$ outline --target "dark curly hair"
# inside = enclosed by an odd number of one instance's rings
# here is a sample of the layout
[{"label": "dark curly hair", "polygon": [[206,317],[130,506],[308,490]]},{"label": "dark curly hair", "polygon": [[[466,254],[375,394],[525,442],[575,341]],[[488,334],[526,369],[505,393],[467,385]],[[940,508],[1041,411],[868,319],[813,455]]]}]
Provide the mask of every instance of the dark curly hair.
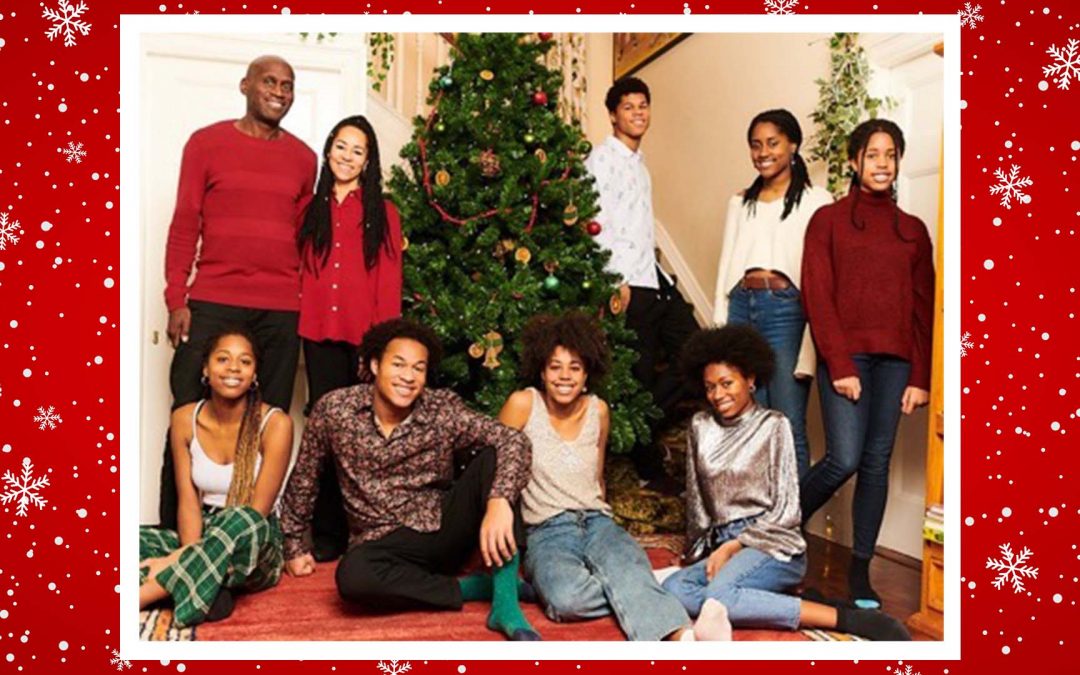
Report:
[{"label": "dark curly hair", "polygon": [[621,102],[623,97],[630,94],[637,93],[644,95],[647,103],[651,103],[651,96],[650,91],[646,83],[640,79],[635,77],[624,77],[615,81],[606,93],[605,100],[605,105],[609,113],[614,113]]},{"label": "dark curly hair", "polygon": [[755,328],[740,324],[730,324],[722,327],[698,331],[687,340],[680,355],[679,363],[682,374],[700,396],[704,393],[702,382],[705,368],[711,364],[724,363],[735,368],[746,378],[753,376],[759,382],[767,382],[771,379],[775,365],[773,350],[763,336]]},{"label": "dark curly hair", "polygon": [[443,355],[443,348],[436,334],[430,327],[408,319],[398,318],[382,322],[371,327],[363,336],[359,349],[359,376],[362,381],[371,381],[370,364],[372,360],[380,361],[387,346],[392,340],[400,338],[411,339],[423,345],[428,351],[427,379],[431,384]]},{"label": "dark curly hair", "polygon": [[555,349],[560,346],[578,355],[582,360],[586,373],[595,383],[604,378],[610,370],[610,352],[605,335],[596,319],[581,312],[573,311],[562,315],[538,315],[528,321],[522,332],[523,347],[519,371],[520,378],[527,385],[534,385],[540,381],[540,377]]}]

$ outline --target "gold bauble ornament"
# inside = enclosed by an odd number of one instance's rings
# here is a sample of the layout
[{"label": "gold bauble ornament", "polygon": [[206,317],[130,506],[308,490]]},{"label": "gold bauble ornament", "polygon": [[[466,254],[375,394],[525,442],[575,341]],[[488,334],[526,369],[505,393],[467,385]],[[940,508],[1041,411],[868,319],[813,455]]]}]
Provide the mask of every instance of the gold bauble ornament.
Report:
[{"label": "gold bauble ornament", "polygon": [[401,249],[403,252],[407,250],[409,246],[409,241],[408,237],[403,236],[402,241],[402,245]]},{"label": "gold bauble ornament", "polygon": [[494,79],[495,75],[493,71],[487,69],[480,71],[479,76],[482,80],[487,81],[491,81]]},{"label": "gold bauble ornament", "polygon": [[444,169],[440,169],[436,174],[435,179],[436,184],[441,187],[445,187],[450,183],[451,179],[449,172]]},{"label": "gold bauble ornament", "polygon": [[532,256],[531,252],[528,248],[524,247],[519,247],[515,254],[515,259],[519,262],[524,264],[528,264]]},{"label": "gold bauble ornament", "polygon": [[563,223],[568,227],[572,226],[578,222],[578,210],[575,204],[570,203],[564,208],[563,217]]},{"label": "gold bauble ornament", "polygon": [[534,153],[535,156],[541,164],[547,163],[547,155],[545,151],[541,148],[537,148]]},{"label": "gold bauble ornament", "polygon": [[469,356],[475,359],[478,359],[484,356],[485,350],[484,346],[478,342],[472,344],[468,349]]}]

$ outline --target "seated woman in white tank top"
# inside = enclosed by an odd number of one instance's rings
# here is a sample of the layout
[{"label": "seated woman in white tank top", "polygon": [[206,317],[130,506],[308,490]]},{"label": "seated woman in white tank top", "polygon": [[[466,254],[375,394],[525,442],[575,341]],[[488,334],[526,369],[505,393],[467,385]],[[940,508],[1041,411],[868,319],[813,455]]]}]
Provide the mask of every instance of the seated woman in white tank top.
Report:
[{"label": "seated woman in white tank top", "polygon": [[176,623],[182,627],[229,616],[233,605],[232,590],[257,591],[276,585],[282,569],[282,536],[273,511],[287,470],[292,444],[292,422],[287,414],[260,401],[256,371],[258,360],[253,340],[245,331],[228,329],[210,338],[204,359],[203,381],[209,392],[206,399],[179,407],[172,414],[171,429],[178,496],[178,531],[146,526],[140,527],[140,609],[171,596]]},{"label": "seated woman in white tank top", "polygon": [[603,477],[604,453],[609,431],[609,407],[600,397],[587,394],[587,380],[600,381],[609,369],[610,355],[601,327],[592,318],[577,312],[559,316],[535,316],[524,329],[520,379],[531,386],[510,395],[499,416],[500,421],[527,434],[533,446],[531,477],[521,497],[523,519],[528,526],[524,568],[549,618],[556,621],[583,620],[613,614],[630,640],[661,640],[730,639],[731,631],[723,605],[713,602],[694,625],[679,601],[658,586],[644,550],[611,519],[611,509],[605,500]]}]

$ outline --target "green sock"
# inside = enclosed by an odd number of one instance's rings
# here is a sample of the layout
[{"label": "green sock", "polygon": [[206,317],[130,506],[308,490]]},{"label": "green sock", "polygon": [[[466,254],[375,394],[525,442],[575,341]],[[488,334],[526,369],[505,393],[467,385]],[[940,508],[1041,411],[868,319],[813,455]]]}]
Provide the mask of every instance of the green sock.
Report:
[{"label": "green sock", "polygon": [[[491,574],[485,572],[478,572],[458,579],[463,601],[491,601],[493,597],[493,586]],[[533,587],[523,579],[518,579],[518,596],[519,602],[527,602],[534,603],[538,601]]]},{"label": "green sock", "polygon": [[464,577],[458,579],[463,601],[474,601],[491,600],[493,596],[493,588],[492,579],[490,575],[484,572],[480,572]]},{"label": "green sock", "polygon": [[486,623],[490,629],[502,632],[512,640],[532,641],[541,639],[522,613],[518,598],[518,581],[519,555],[515,554],[512,559],[500,567],[493,568],[492,577],[492,608]]}]

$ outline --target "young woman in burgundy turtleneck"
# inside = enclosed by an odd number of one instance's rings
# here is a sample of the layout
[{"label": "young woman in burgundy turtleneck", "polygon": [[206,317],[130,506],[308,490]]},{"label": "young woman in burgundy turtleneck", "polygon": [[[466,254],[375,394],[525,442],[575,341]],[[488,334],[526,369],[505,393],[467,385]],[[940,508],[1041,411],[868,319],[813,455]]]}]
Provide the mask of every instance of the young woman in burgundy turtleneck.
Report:
[{"label": "young woman in burgundy turtleneck", "polygon": [[834,204],[818,209],[807,228],[802,269],[803,300],[819,358],[818,380],[826,439],[826,455],[801,479],[801,509],[804,524],[852,474],[858,473],[852,508],[854,545],[849,577],[850,598],[858,607],[880,607],[880,598],[870,585],[869,570],[887,501],[889,464],[900,416],[926,404],[929,398],[934,284],[932,246],[925,223],[897,207],[895,185],[905,145],[901,129],[889,120],[875,119],[858,125],[849,138],[848,155],[853,175],[849,194]]}]

